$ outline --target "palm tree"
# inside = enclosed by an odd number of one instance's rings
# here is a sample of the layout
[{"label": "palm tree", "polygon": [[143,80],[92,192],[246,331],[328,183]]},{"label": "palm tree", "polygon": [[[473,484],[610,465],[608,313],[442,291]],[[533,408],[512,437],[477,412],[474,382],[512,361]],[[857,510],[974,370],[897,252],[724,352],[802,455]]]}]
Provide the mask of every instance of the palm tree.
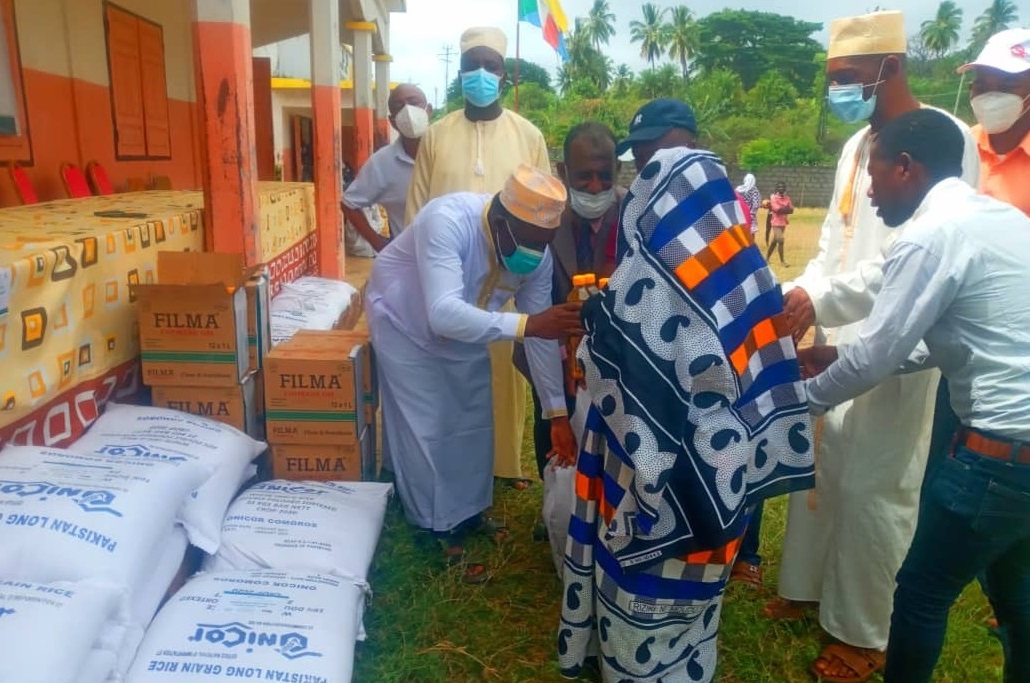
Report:
[{"label": "palm tree", "polygon": [[663,21],[667,8],[660,8],[653,3],[646,3],[641,6],[644,21],[634,20],[630,22],[631,36],[631,42],[641,44],[640,56],[647,60],[653,71],[656,62],[664,54],[668,39],[668,25]]},{"label": "palm tree", "polygon": [[920,36],[925,47],[939,59],[945,55],[958,43],[963,15],[963,10],[957,6],[953,0],[943,0],[940,4],[934,19],[924,21],[921,25]]},{"label": "palm tree", "polygon": [[668,53],[670,58],[678,60],[680,64],[683,79],[688,80],[688,62],[700,48],[699,30],[689,7],[683,5],[672,8],[671,21],[668,30]]},{"label": "palm tree", "polygon": [[582,24],[581,29],[585,32],[586,37],[593,46],[598,49],[603,45],[607,45],[615,33],[615,27],[616,15],[610,11],[608,0],[594,0],[593,4],[586,19]]},{"label": "palm tree", "polygon": [[970,47],[970,51],[974,54],[979,52],[990,38],[997,33],[1007,29],[1018,21],[1018,8],[1013,0],[993,0],[987,9],[975,20]]}]

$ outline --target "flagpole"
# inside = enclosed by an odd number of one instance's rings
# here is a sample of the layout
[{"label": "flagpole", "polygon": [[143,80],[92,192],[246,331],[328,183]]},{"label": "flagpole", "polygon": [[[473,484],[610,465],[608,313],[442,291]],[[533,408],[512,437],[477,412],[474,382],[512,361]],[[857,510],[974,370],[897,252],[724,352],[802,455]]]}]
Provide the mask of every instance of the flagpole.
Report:
[{"label": "flagpole", "polygon": [[514,109],[517,114],[519,111],[519,93],[520,71],[520,34],[521,18],[519,13],[520,8],[517,0],[516,1],[516,9],[517,13],[516,22],[516,46],[515,55],[514,78]]}]

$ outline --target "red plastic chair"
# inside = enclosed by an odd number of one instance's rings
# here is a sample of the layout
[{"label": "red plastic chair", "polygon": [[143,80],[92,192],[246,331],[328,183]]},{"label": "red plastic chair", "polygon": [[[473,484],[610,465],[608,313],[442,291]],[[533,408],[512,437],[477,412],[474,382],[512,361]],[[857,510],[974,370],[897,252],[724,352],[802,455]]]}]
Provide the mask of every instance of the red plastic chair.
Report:
[{"label": "red plastic chair", "polygon": [[99,195],[111,195],[115,193],[114,189],[107,174],[105,169],[96,161],[91,161],[86,168],[87,175],[94,194]]},{"label": "red plastic chair", "polygon": [[92,196],[92,192],[81,170],[73,164],[66,163],[61,166],[61,175],[68,195],[72,198],[83,198]]},{"label": "red plastic chair", "polygon": [[31,181],[24,169],[16,163],[12,163],[8,165],[11,178],[22,204],[36,204],[39,200]]}]

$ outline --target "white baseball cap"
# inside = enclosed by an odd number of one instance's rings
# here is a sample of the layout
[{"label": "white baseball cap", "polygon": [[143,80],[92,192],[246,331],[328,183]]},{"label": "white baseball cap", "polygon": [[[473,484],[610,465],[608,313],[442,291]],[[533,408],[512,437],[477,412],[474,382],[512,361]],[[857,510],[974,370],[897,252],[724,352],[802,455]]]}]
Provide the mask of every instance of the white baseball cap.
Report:
[{"label": "white baseball cap", "polygon": [[978,67],[992,68],[1012,74],[1019,74],[1030,70],[1030,29],[1009,29],[998,33],[991,37],[975,61],[960,67],[957,72],[962,73]]}]

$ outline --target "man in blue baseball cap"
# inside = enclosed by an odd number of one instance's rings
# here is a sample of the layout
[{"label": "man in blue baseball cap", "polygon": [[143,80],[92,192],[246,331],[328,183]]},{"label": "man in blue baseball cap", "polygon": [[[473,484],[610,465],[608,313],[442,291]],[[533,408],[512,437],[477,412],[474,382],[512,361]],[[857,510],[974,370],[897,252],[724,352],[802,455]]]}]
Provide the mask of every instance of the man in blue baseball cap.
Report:
[{"label": "man in blue baseball cap", "polygon": [[619,157],[632,148],[636,169],[640,172],[658,150],[680,147],[695,147],[697,139],[697,127],[695,115],[689,105],[679,100],[665,98],[653,100],[641,107],[634,116],[631,122],[628,136],[617,146],[616,152]]}]

